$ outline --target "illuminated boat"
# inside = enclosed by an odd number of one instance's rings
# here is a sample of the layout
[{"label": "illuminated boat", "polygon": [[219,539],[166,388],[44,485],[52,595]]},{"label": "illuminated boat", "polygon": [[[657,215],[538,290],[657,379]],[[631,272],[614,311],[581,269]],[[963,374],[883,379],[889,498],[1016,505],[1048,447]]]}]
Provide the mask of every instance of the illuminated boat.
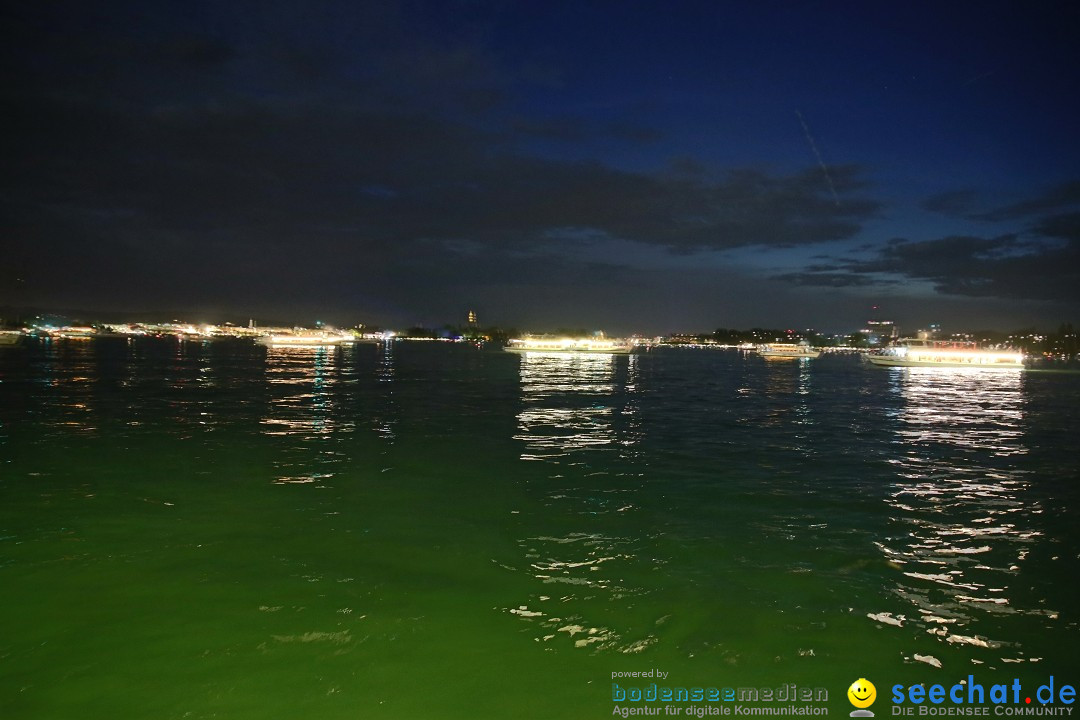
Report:
[{"label": "illuminated boat", "polygon": [[294,347],[307,347],[336,346],[355,342],[355,338],[352,334],[327,332],[325,333],[288,333],[272,334],[259,337],[255,342],[271,347],[289,346]]},{"label": "illuminated boat", "polygon": [[65,326],[57,328],[47,327],[45,331],[49,337],[70,340],[89,340],[98,336],[98,332],[94,327],[88,326]]},{"label": "illuminated boat", "polygon": [[901,339],[894,345],[863,356],[867,361],[874,365],[888,367],[938,367],[1004,370],[1023,370],[1023,353],[1008,351],[993,351],[979,348],[977,343],[964,341],[943,341],[912,339]]},{"label": "illuminated boat", "polygon": [[629,354],[634,348],[634,344],[628,340],[598,336],[583,338],[559,337],[527,337],[511,339],[504,350],[515,353],[582,353],[605,354]]},{"label": "illuminated boat", "polygon": [[773,343],[759,346],[757,351],[762,357],[769,358],[785,358],[789,359],[810,358],[815,358],[820,355],[820,351],[814,349],[807,344],[803,343]]},{"label": "illuminated boat", "polygon": [[0,346],[14,346],[20,343],[22,336],[21,331],[16,330],[12,331],[6,330],[0,330]]}]

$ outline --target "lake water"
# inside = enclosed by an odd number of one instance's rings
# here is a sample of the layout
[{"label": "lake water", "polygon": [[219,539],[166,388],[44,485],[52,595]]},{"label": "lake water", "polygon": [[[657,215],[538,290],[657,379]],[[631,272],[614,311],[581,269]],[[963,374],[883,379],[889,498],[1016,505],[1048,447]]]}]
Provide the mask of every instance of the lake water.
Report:
[{"label": "lake water", "polygon": [[[770,361],[736,351],[660,349],[634,356],[517,355],[464,345],[409,342],[335,349],[267,349],[245,343],[102,340],[38,342],[0,353],[0,718],[603,718],[612,716],[612,673],[660,669],[671,686],[827,688],[829,715],[847,716],[847,685],[862,676],[878,685],[877,715],[888,715],[891,685],[1020,682],[1028,693],[1048,680],[1080,685],[1079,375],[872,368],[842,354],[801,361]],[[615,679],[623,687],[657,680]]]}]

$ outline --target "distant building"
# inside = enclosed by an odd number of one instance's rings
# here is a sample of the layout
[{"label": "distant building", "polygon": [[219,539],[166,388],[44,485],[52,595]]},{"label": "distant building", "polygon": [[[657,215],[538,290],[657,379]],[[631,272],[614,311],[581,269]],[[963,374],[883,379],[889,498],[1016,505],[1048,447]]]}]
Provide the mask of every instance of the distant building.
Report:
[{"label": "distant building", "polygon": [[864,331],[870,335],[874,335],[882,339],[890,339],[899,337],[899,330],[894,321],[888,320],[867,320],[868,328]]},{"label": "distant building", "polygon": [[475,326],[477,323],[477,317],[475,311],[469,310],[467,316],[467,321],[470,326]]},{"label": "distant building", "polygon": [[918,330],[917,335],[918,339],[929,340],[937,338],[941,331],[940,325],[935,323],[928,326],[928,328]]}]

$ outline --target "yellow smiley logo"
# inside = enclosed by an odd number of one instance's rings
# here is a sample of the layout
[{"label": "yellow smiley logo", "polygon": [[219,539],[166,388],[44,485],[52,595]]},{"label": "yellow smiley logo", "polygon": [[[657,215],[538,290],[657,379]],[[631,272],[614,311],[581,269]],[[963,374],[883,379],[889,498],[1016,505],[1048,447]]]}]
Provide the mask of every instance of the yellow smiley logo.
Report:
[{"label": "yellow smiley logo", "polygon": [[853,706],[861,709],[866,708],[873,704],[876,698],[876,688],[872,683],[864,678],[860,678],[850,685],[847,692],[848,697]]}]

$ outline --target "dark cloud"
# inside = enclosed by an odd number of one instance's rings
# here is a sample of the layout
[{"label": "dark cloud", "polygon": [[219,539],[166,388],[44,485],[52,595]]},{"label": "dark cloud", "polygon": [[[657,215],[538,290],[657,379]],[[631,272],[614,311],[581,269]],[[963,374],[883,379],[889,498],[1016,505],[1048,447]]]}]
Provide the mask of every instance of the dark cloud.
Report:
[{"label": "dark cloud", "polygon": [[806,272],[787,273],[774,276],[770,279],[801,286],[824,287],[838,288],[843,287],[859,287],[886,284],[895,284],[895,281],[882,280],[854,272],[828,272],[816,270],[812,268]]},{"label": "dark cloud", "polygon": [[976,195],[973,191],[962,190],[943,193],[927,198],[920,204],[923,209],[948,216],[965,216],[973,210],[976,200]]},{"label": "dark cloud", "polygon": [[238,99],[127,108],[83,96],[26,95],[2,107],[20,142],[8,144],[6,171],[0,179],[5,230],[20,246],[8,268],[26,278],[25,302],[122,307],[226,307],[304,310],[319,302],[343,307],[382,308],[386,315],[431,320],[419,307],[444,307],[446,297],[492,294],[509,309],[508,291],[485,290],[511,279],[525,297],[552,297],[561,285],[603,276],[612,290],[633,285],[638,272],[618,263],[590,268],[554,254],[572,245],[599,239],[632,241],[680,253],[751,246],[797,246],[850,237],[879,210],[876,202],[861,196],[866,186],[858,167],[834,168],[838,205],[818,170],[782,175],[752,169],[719,175],[630,172],[598,163],[565,162],[528,155],[516,145],[514,133],[495,132],[452,118],[373,107],[367,102],[331,102],[320,96],[291,101]]},{"label": "dark cloud", "polygon": [[635,143],[642,144],[651,144],[660,141],[664,136],[663,132],[655,128],[623,122],[609,123],[606,129],[609,134],[613,137]]},{"label": "dark cloud", "polygon": [[833,167],[830,178],[842,202],[835,202],[819,170],[783,176],[752,170],[731,171],[717,180],[622,171],[597,163],[569,163],[524,155],[507,139],[453,120],[426,115],[379,112],[316,100],[303,103],[251,102],[155,107],[143,112],[123,111],[83,100],[39,97],[6,104],[5,114],[20,133],[20,146],[11,148],[5,186],[12,205],[46,212],[53,206],[113,217],[115,234],[139,234],[151,242],[155,233],[192,231],[192,249],[200,248],[206,228],[240,239],[265,230],[265,242],[294,241],[320,227],[353,228],[355,242],[400,244],[435,239],[472,241],[495,247],[548,241],[569,231],[663,246],[678,252],[757,245],[792,246],[849,238],[878,210],[879,204],[858,194],[865,186],[857,167]]},{"label": "dark cloud", "polygon": [[[596,164],[566,164],[508,154],[483,168],[463,187],[443,189],[454,198],[441,201],[458,209],[453,217],[442,216],[438,232],[504,244],[510,237],[533,243],[571,229],[576,235],[584,230],[606,237],[662,246],[677,252],[741,247],[750,245],[795,246],[846,238],[857,232],[861,222],[877,213],[878,205],[872,200],[849,196],[849,189],[859,185],[855,167],[837,170],[839,192],[845,193],[845,202],[837,207],[816,171],[780,177],[749,170],[732,172],[715,181],[626,172]],[[418,192],[411,197],[420,204],[432,200]]]},{"label": "dark cloud", "polygon": [[579,142],[585,140],[590,134],[582,118],[570,117],[516,117],[511,120],[510,127],[513,132],[528,136],[533,136],[544,139],[565,142]]},{"label": "dark cloud", "polygon": [[1080,242],[1080,213],[1069,213],[1043,218],[1035,224],[1034,231],[1040,235],[1050,238],[1055,238],[1067,241],[1074,244]]},{"label": "dark cloud", "polygon": [[1069,181],[1049,188],[1037,196],[1031,197],[1003,206],[986,209],[985,200],[972,190],[958,190],[941,193],[924,199],[919,205],[925,210],[948,216],[988,222],[1000,222],[1037,219],[1042,215],[1080,206],[1080,181]]},{"label": "dark cloud", "polygon": [[953,235],[927,240],[892,239],[883,245],[863,244],[856,249],[864,258],[826,258],[831,262],[809,265],[802,271],[776,276],[797,286],[848,287],[883,285],[903,280],[929,283],[940,296],[990,298],[1075,304],[1080,298],[1080,212],[1054,212],[1080,205],[1080,180],[1057,185],[1039,195],[990,211],[974,213],[979,198],[973,191],[952,191],[928,198],[920,205],[927,210],[1011,228],[996,235]]},{"label": "dark cloud", "polygon": [[525,136],[568,143],[579,143],[596,139],[613,138],[635,144],[647,144],[655,142],[662,138],[662,133],[656,129],[627,123],[595,123],[578,116],[542,117],[526,117],[518,116],[511,119],[508,126],[513,133]]},{"label": "dark cloud", "polygon": [[[888,242],[872,259],[820,266],[811,271],[780,276],[786,281],[800,285],[839,287],[896,283],[897,278],[930,282],[937,292],[943,295],[1075,303],[1080,300],[1080,237],[1073,237],[1064,243],[1012,234],[993,237],[955,236],[916,242],[898,239]],[[1070,225],[1071,232],[1077,231],[1076,225]]]},{"label": "dark cloud", "polygon": [[689,156],[682,155],[671,159],[668,168],[669,172],[677,176],[682,176],[696,178],[703,178],[707,176],[708,172],[708,168],[699,161]]},{"label": "dark cloud", "polygon": [[1039,196],[1018,202],[1011,205],[989,211],[975,216],[981,219],[995,221],[1026,218],[1044,213],[1080,205],[1080,180],[1063,183],[1054,187]]},{"label": "dark cloud", "polygon": [[431,28],[414,33],[418,21],[397,4],[366,4],[344,13],[339,3],[316,3],[300,26],[286,4],[270,4],[253,23],[239,23],[240,11],[224,12],[196,3],[189,13],[161,14],[177,22],[144,22],[140,5],[119,4],[116,20],[80,4],[25,12],[23,33],[5,32],[25,73],[0,106],[10,128],[2,186],[11,224],[64,225],[72,237],[108,237],[143,257],[183,246],[192,257],[233,245],[245,248],[292,244],[300,254],[314,241],[335,248],[342,265],[364,266],[383,247],[430,249],[431,243],[474,243],[496,251],[592,237],[634,241],[682,253],[756,245],[789,247],[852,237],[879,209],[878,203],[860,195],[868,187],[855,166],[782,174],[746,169],[710,179],[705,173],[628,171],[599,162],[564,161],[531,154],[528,140],[539,137],[579,143],[602,139],[637,144],[657,141],[660,132],[630,120],[505,113],[501,107],[519,79],[490,54],[481,40],[483,29],[450,36]]}]

